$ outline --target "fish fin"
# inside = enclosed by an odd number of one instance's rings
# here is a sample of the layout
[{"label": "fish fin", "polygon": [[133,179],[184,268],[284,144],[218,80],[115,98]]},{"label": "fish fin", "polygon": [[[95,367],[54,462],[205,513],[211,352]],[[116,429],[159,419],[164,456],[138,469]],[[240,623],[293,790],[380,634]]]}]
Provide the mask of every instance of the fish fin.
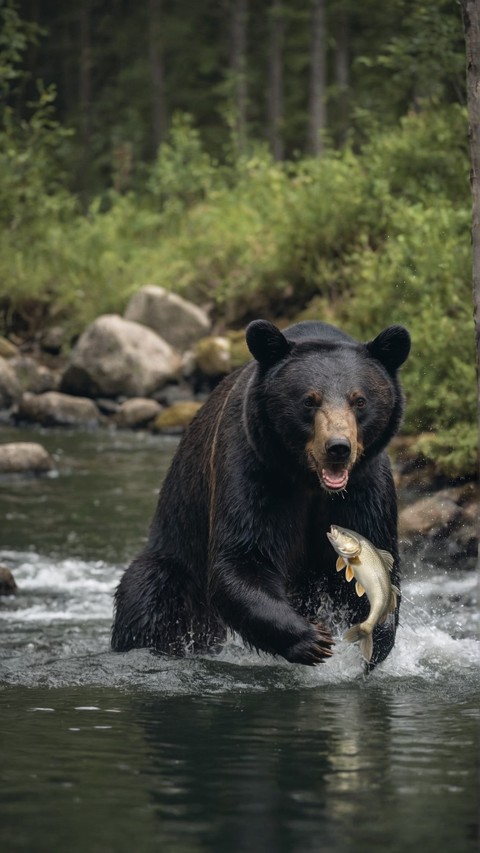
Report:
[{"label": "fish fin", "polygon": [[365,636],[362,627],[362,622],[354,625],[346,631],[343,637],[344,640],[349,643],[355,643],[361,640]]},{"label": "fish fin", "polygon": [[359,597],[362,597],[365,593],[365,589],[359,581],[357,581],[355,586],[356,592]]},{"label": "fish fin", "polygon": [[401,594],[398,589],[392,586],[389,602],[388,609],[388,613],[392,613],[396,610],[397,606],[397,596]]},{"label": "fish fin", "polygon": [[394,559],[390,552],[383,549],[377,549],[380,556],[383,562],[390,572],[392,571],[394,563]]},{"label": "fish fin", "polygon": [[354,572],[350,564],[347,564],[345,577],[348,582],[350,582],[354,577]]},{"label": "fish fin", "polygon": [[342,556],[339,556],[336,561],[336,571],[340,571],[348,565]]}]

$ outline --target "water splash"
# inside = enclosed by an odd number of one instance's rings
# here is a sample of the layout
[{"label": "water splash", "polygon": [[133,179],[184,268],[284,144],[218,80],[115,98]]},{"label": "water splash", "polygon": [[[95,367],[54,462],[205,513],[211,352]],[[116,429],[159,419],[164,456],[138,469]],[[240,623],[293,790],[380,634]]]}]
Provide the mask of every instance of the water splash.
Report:
[{"label": "water splash", "polygon": [[0,559],[13,569],[19,588],[19,594],[0,601],[0,627],[5,637],[0,653],[0,683],[11,684],[61,686],[90,685],[139,687],[168,694],[196,694],[314,688],[322,685],[363,684],[394,682],[400,679],[415,679],[425,684],[461,681],[463,685],[476,681],[480,672],[480,644],[478,640],[478,610],[476,604],[476,577],[473,573],[438,574],[412,578],[404,583],[401,616],[395,648],[386,661],[367,677],[358,647],[343,642],[339,628],[333,658],[316,668],[293,666],[282,659],[247,651],[238,637],[232,635],[218,653],[179,660],[141,650],[116,655],[109,651],[113,593],[123,568],[103,562],[71,558],[55,561],[38,553],[3,551]]}]

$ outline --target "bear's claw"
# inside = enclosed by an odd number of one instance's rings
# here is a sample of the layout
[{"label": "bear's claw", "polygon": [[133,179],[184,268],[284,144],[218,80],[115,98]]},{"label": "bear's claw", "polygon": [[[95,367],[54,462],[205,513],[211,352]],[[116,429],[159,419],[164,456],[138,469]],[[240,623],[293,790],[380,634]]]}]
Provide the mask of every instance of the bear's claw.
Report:
[{"label": "bear's claw", "polygon": [[311,666],[315,666],[332,656],[332,647],[334,643],[330,633],[323,625],[312,623],[313,636],[311,635],[307,638],[300,641],[293,646],[285,657],[290,662]]}]

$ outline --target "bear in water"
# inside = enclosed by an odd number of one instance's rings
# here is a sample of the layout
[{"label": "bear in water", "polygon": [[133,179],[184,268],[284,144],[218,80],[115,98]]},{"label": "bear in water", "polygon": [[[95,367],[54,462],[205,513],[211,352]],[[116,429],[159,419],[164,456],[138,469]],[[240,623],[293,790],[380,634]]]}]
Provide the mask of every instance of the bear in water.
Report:
[{"label": "bear in water", "polygon": [[[313,665],[330,656],[332,642],[327,615],[341,612],[348,622],[359,622],[367,616],[369,605],[335,569],[336,555],[325,534],[332,523],[355,530],[394,556],[392,583],[399,585],[396,493],[385,448],[400,426],[404,403],[396,372],[410,353],[410,336],[402,326],[390,326],[368,343],[361,343],[329,324],[312,321],[298,323],[282,331],[268,321],[256,320],[247,327],[246,340],[254,359],[221,382],[191,423],[179,445],[161,491],[147,546],[126,570],[116,592],[112,647],[119,652],[142,646],[177,655],[214,648],[224,640],[228,628],[237,631],[249,646],[283,657],[290,662]],[[394,644],[399,608],[393,621],[375,627],[371,667],[385,659]],[[320,608],[327,625],[317,622]]]}]

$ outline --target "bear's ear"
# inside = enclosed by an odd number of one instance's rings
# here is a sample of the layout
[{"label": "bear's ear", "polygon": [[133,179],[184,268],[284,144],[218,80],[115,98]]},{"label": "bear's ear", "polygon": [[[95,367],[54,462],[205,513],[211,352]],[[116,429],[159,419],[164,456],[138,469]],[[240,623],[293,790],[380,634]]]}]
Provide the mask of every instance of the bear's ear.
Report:
[{"label": "bear's ear", "polygon": [[392,325],[387,328],[366,345],[368,350],[372,356],[382,363],[389,373],[394,374],[399,367],[404,363],[408,356],[410,350],[411,342],[409,333],[404,327],[397,325]]},{"label": "bear's ear", "polygon": [[280,360],[290,352],[292,345],[275,325],[265,320],[257,320],[250,323],[246,330],[246,341],[250,351],[254,357],[262,366],[267,367],[271,366]]}]

